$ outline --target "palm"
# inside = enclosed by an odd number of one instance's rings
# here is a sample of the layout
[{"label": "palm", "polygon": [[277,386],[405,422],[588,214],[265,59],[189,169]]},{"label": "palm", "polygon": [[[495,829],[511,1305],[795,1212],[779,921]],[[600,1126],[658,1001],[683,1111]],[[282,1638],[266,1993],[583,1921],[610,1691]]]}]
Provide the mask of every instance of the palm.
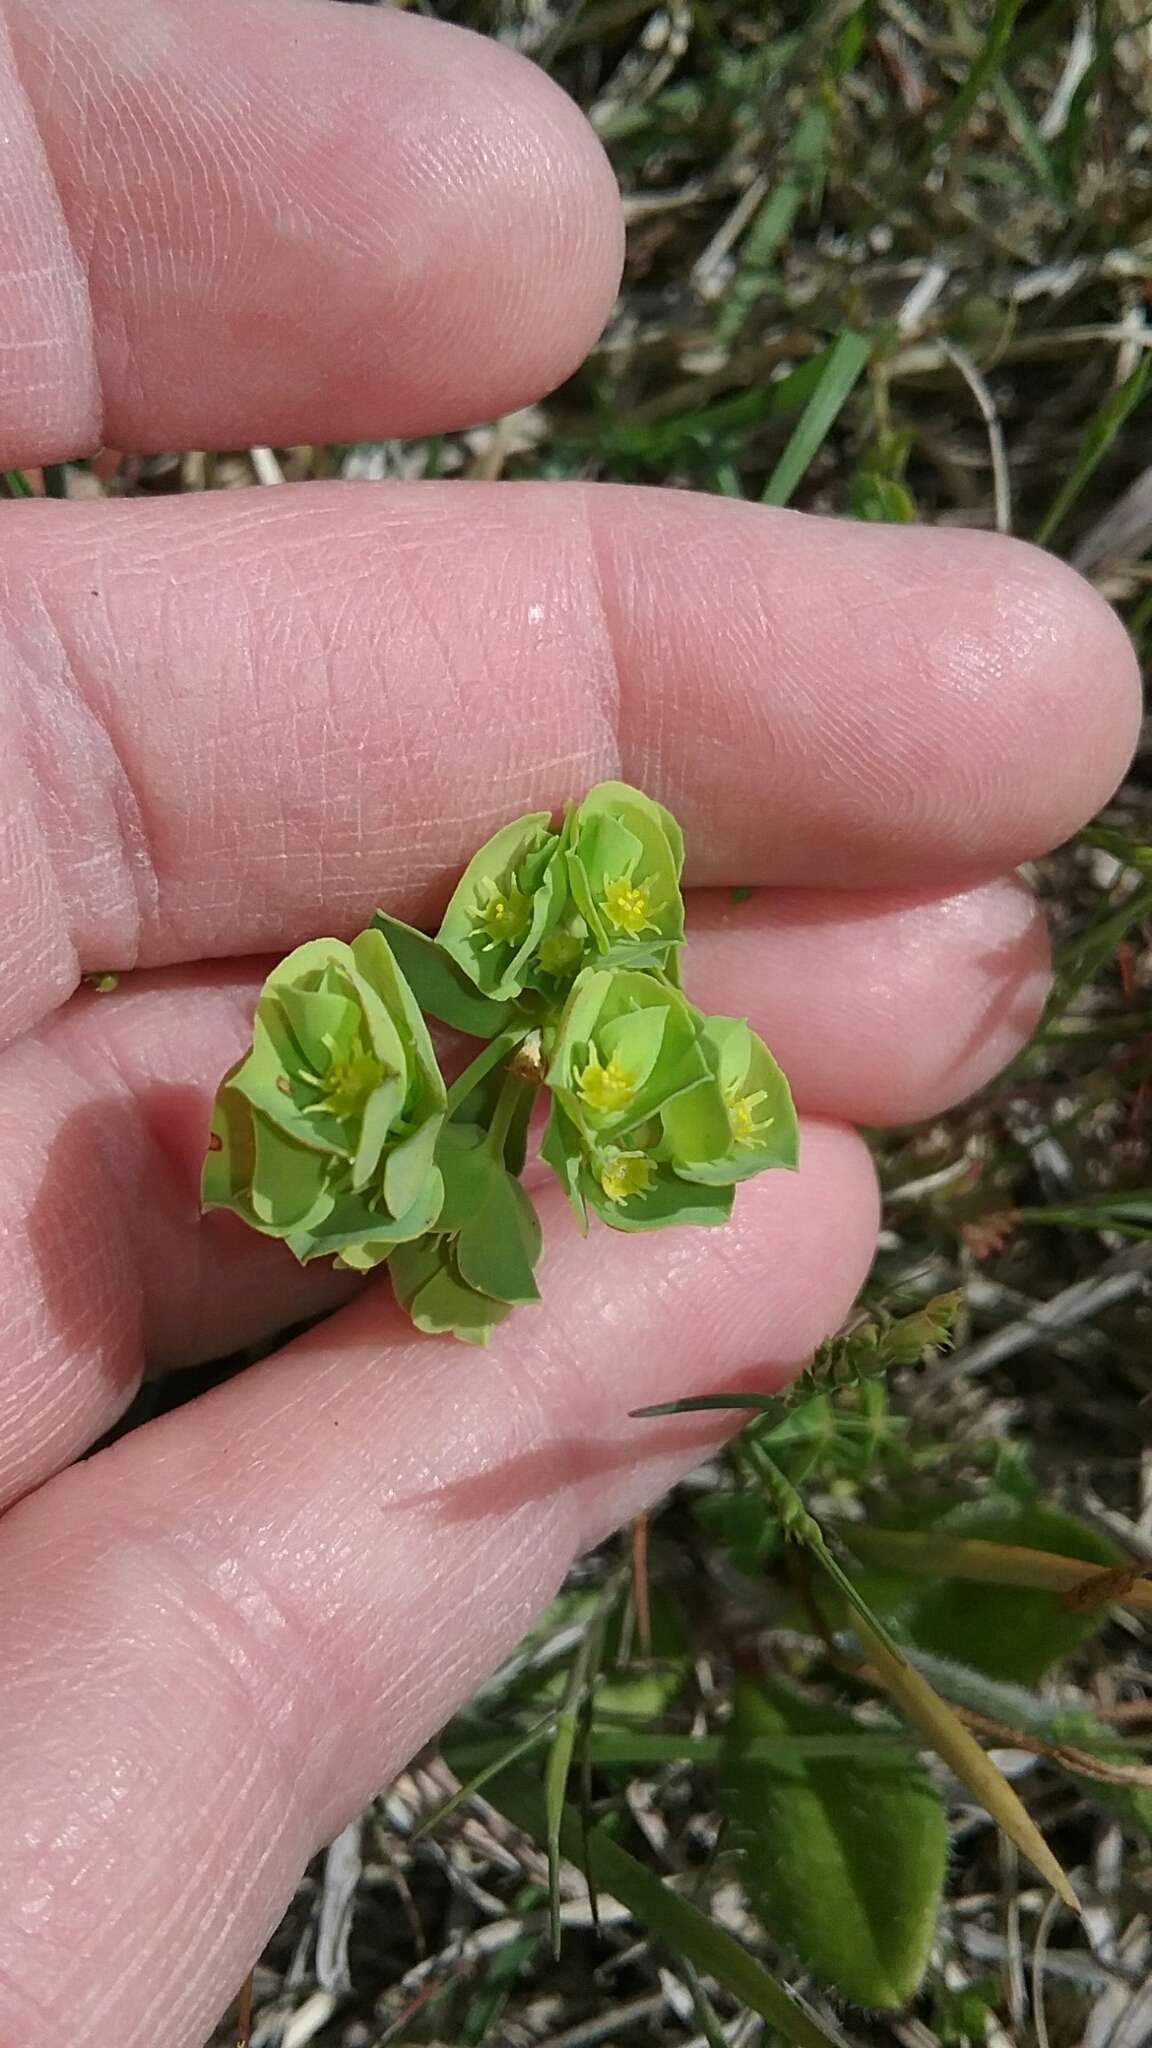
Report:
[{"label": "palm", "polygon": [[[23,506],[4,513],[0,890],[5,1332],[0,1487],[17,1505],[0,1531],[7,1918],[0,2033],[31,2048],[167,2042],[194,2048],[281,1908],[302,1862],[436,1726],[519,1634],[577,1550],[644,1504],[699,1452],[698,1424],[630,1424],[627,1408],[744,1376],[785,1377],[848,1307],[870,1258],[876,1206],[867,1157],[849,1125],[921,1117],[974,1087],[1021,1042],[1044,988],[1044,938],[1027,893],[997,876],[1074,828],[1117,779],[1135,728],[1132,665],[1112,616],[1057,563],[983,536],[840,526],[682,494],[559,486],[337,486],[120,506]],[[547,82],[501,50],[424,21],[290,0],[8,0],[1,458],[34,463],[113,446],[206,446],[428,431],[519,405],[569,371],[608,310],[620,243],[612,184],[589,133]],[[546,1307],[514,1318],[481,1360],[410,1334],[375,1287],[253,1372],[64,1472],[125,1405],[143,1369],[223,1353],[345,1299],[350,1286],[197,1211],[197,1177],[213,1083],[244,1042],[258,954],[357,926],[379,901],[410,919],[434,912],[463,856],[507,814],[559,801],[618,769],[674,806],[696,851],[690,961],[710,1008],[746,1013],[777,1051],[808,1117],[802,1175],[746,1188],[729,1231],[573,1246],[559,1196],[545,1197]],[[111,999],[75,991],[82,970],[140,967]],[[764,885],[737,909],[726,884]]]}]

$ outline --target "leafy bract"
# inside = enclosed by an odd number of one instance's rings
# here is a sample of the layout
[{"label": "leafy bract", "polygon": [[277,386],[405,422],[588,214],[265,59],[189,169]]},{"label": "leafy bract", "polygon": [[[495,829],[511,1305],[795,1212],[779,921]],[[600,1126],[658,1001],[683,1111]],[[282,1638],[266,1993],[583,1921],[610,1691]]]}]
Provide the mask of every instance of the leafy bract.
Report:
[{"label": "leafy bract", "polygon": [[446,1092],[423,1017],[381,932],[368,929],[351,943],[322,938],[297,948],[269,974],[258,999],[250,1051],[227,1073],[218,1091],[202,1188],[205,1207],[228,1207],[264,1234],[284,1239],[302,1262],[328,1253],[364,1266],[379,1263],[394,1244],[419,1236],[436,1220],[443,1189],[433,1153],[445,1113]]}]

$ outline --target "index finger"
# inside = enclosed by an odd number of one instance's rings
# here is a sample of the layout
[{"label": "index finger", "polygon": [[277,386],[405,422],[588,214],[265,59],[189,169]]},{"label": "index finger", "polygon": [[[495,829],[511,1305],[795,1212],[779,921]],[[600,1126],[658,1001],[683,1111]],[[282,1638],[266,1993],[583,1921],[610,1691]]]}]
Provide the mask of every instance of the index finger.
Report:
[{"label": "index finger", "polygon": [[596,485],[332,485],[204,495],[181,502],[13,506],[0,526],[0,913],[0,1028],[10,1034],[69,993],[80,971],[284,949],[313,934],[356,930],[379,903],[414,921],[434,919],[468,854],[510,814],[560,805],[602,777],[622,774],[670,804],[687,830],[692,882],[945,887],[1006,869],[1072,831],[1111,791],[1134,739],[1138,706],[1132,651],[1113,613],[1053,557],[991,536],[827,521],[684,493]]}]

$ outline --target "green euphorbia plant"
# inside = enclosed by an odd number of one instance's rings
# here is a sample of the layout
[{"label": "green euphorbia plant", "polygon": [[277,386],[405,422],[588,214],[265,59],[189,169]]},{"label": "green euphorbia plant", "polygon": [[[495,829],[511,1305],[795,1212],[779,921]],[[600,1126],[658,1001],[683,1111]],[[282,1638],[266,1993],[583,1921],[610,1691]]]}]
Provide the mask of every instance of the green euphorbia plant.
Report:
[{"label": "green euphorbia plant", "polygon": [[[610,1227],[627,1232],[725,1221],[737,1182],[769,1168],[796,1166],[796,1120],[786,1080],[766,1047],[742,1019],[704,1015],[680,991],[682,833],[667,810],[629,785],[608,781],[568,808],[558,828],[548,813],[534,813],[503,826],[466,865],[435,940],[383,912],[350,943],[322,938],[299,947],[272,971],[257,1001],[251,1048],[219,1085],[203,1179],[204,1206],[230,1208],[256,1230],[283,1239],[301,1261],[324,1256],[362,1272],[388,1262],[396,1296],[418,1328],[483,1344],[515,1306],[538,1300],[539,1219],[522,1183],[532,1107],[543,1088],[551,1104],[541,1150],[586,1230],[589,1208]],[[450,1088],[443,1082],[425,1019],[443,1022],[484,1043]]]}]

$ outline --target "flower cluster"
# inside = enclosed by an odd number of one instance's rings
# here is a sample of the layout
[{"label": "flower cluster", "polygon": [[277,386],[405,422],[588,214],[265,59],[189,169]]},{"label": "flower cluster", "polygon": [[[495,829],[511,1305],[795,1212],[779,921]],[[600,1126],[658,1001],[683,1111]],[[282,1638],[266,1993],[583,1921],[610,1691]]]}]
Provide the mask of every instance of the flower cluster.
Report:
[{"label": "flower cluster", "polygon": [[481,991],[498,1001],[534,993],[554,1001],[586,964],[669,968],[684,937],[680,876],[684,841],[675,820],[664,808],[628,785],[611,781],[594,788],[578,807],[570,807],[559,831],[552,829],[548,813],[535,813],[513,822],[488,841],[467,866],[445,914],[437,941]]},{"label": "flower cluster", "polygon": [[257,1002],[251,1050],[226,1075],[217,1092],[202,1187],[204,1204],[230,1208],[260,1232],[284,1239],[301,1261],[331,1253],[363,1270],[380,1263],[398,1244],[418,1238],[437,1221],[444,1191],[435,1153],[445,1119],[446,1091],[422,1013],[382,934],[369,928],[349,944],[326,938],[301,945],[271,972]]},{"label": "flower cluster", "polygon": [[[547,813],[530,814],[500,829],[467,864],[434,940],[382,912],[350,945],[324,938],[299,947],[271,973],[258,1000],[251,1049],[225,1078],[217,1094],[203,1184],[204,1205],[231,1208],[255,1229],[283,1239],[301,1261],[326,1255],[361,1271],[388,1261],[396,1297],[418,1328],[483,1343],[516,1305],[538,1300],[539,1219],[521,1183],[532,1107],[542,1086],[551,1104],[541,1150],[585,1229],[589,1211],[622,1232],[724,1221],[737,1183],[768,1168],[796,1165],[796,1122],[787,1083],[767,1048],[743,1020],[704,1014],[681,993],[683,836],[669,811],[626,783],[606,782],[568,809],[558,828]],[[446,1089],[424,1019],[429,1016],[485,1042],[476,1057]]]}]

